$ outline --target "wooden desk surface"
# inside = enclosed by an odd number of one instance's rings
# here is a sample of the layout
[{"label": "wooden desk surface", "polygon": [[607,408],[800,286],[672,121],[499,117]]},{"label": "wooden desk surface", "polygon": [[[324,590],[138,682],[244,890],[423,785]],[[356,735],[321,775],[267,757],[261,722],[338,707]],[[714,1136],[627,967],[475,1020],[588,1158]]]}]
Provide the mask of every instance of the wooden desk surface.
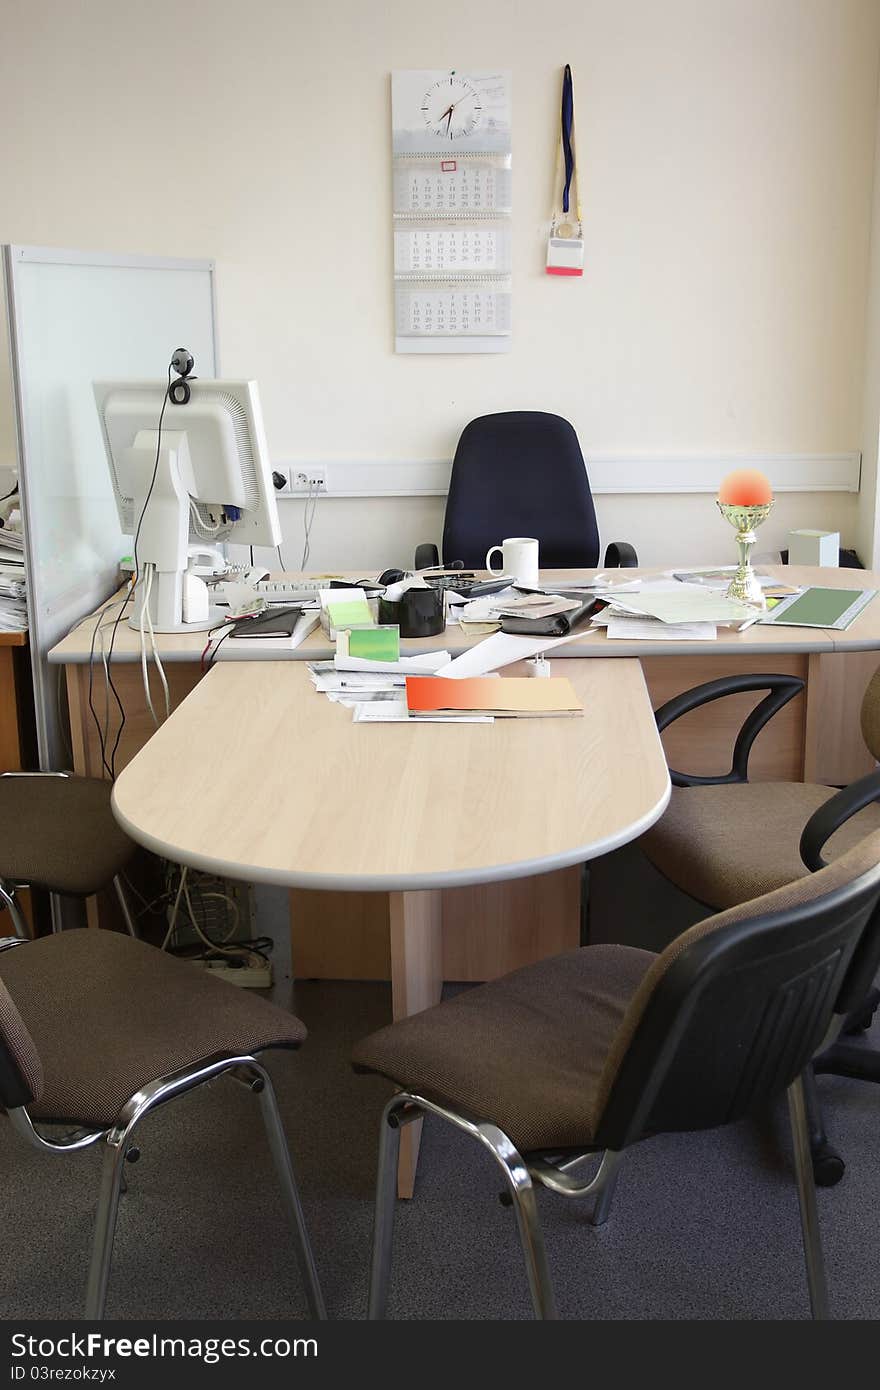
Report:
[{"label": "wooden desk surface", "polygon": [[572,866],[631,840],[659,819],[670,795],[669,777],[641,668],[635,661],[572,661],[566,668],[585,706],[584,717],[495,720],[494,724],[354,724],[351,711],[315,692],[303,663],[280,662],[218,666],[192,692],[115,781],[113,800],[116,817],[136,841],[172,860],[233,877],[315,889],[393,891],[488,883]]},{"label": "wooden desk surface", "polygon": [[[560,657],[636,657],[697,655],[701,652],[719,655],[797,653],[870,650],[880,647],[880,597],[870,603],[846,631],[754,625],[742,633],[720,627],[715,642],[609,641],[602,630],[593,630],[557,650]],[[880,588],[880,572],[806,567],[774,567],[771,571],[789,582],[827,587]],[[89,660],[94,624],[100,621],[105,644],[108,640],[117,614],[100,610],[58,643],[48,655],[51,663],[80,664]],[[288,653],[247,651],[237,654],[228,641],[219,647],[218,662],[265,660],[311,660],[332,655],[332,647],[319,631],[294,651]],[[198,661],[206,643],[205,633],[158,635],[159,654],[165,663]],[[402,651],[409,653],[445,647],[453,653],[461,652],[482,639],[464,637],[457,626],[450,626],[441,637],[402,642]],[[140,659],[140,636],[129,628],[125,617],[119,625],[114,646],[114,662],[132,662]],[[583,576],[597,571],[547,571],[554,583]],[[617,571],[623,580],[640,575],[657,576],[662,570]]]},{"label": "wooden desk surface", "polygon": [[28,634],[27,630],[17,631],[6,631],[0,632],[0,647],[21,647],[27,645],[28,638]]}]

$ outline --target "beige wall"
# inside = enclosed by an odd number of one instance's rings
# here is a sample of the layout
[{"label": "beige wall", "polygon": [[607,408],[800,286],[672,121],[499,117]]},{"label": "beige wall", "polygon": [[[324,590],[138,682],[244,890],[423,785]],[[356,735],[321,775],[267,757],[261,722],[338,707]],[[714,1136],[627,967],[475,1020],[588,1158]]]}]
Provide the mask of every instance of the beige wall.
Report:
[{"label": "beige wall", "polygon": [[[0,56],[0,240],[217,258],[222,370],[260,379],[271,450],[277,459],[432,459],[449,457],[466,419],[485,411],[524,406],[560,411],[574,421],[586,453],[835,453],[861,448],[867,287],[880,28],[877,0],[587,0],[561,10],[519,0],[449,0],[440,11],[401,0],[386,3],[200,0],[188,4],[6,0]],[[514,345],[510,356],[398,357],[392,353],[389,116],[389,69],[473,62],[511,67],[514,75]],[[582,284],[555,280],[542,273],[559,72],[566,59],[573,63],[587,224],[587,274]],[[327,499],[319,509],[311,554],[318,565],[399,561],[443,510],[433,499],[357,502]],[[681,559],[719,558],[729,542],[708,498],[600,498],[602,532],[634,538],[650,560],[668,558],[671,534],[681,535]],[[832,525],[856,537],[855,497],[783,497],[761,540],[779,546],[790,524]],[[282,504],[290,551],[298,545],[300,503]]]},{"label": "beige wall", "polygon": [[880,563],[880,516],[878,512],[878,444],[880,440],[880,105],[878,103],[873,190],[872,232],[870,245],[869,280],[866,298],[866,327],[861,447],[862,451],[861,493],[857,519],[856,546],[866,564]]}]

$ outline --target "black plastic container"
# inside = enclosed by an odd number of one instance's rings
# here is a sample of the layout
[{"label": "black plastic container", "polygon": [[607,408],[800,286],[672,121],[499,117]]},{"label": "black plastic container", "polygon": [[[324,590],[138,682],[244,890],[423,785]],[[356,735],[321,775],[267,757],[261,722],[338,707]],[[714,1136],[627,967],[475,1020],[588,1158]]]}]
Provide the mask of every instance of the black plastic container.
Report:
[{"label": "black plastic container", "polygon": [[402,638],[419,638],[441,634],[445,629],[445,596],[442,590],[414,588],[404,592],[399,601],[392,602],[380,597],[378,607],[378,624],[397,624]]}]

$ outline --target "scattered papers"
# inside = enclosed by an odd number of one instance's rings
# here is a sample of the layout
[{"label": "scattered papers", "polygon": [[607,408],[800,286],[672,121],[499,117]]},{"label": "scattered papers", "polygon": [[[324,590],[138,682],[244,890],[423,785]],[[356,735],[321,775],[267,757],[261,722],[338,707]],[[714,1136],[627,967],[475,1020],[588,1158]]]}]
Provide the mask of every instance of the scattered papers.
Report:
[{"label": "scattered papers", "polygon": [[716,624],[699,622],[688,624],[664,623],[652,618],[643,618],[626,615],[610,615],[606,621],[606,634],[609,639],[637,640],[702,641],[713,641],[717,635]]},{"label": "scattered papers", "polygon": [[629,613],[657,619],[661,622],[677,624],[699,622],[708,622],[721,624],[740,623],[755,616],[754,607],[721,594],[694,586],[679,584],[677,593],[665,590],[628,594],[621,598],[615,597],[613,601],[614,608]]},{"label": "scattered papers", "polygon": [[527,593],[510,597],[494,596],[474,600],[466,605],[462,611],[461,617],[466,622],[485,622],[507,616],[539,620],[582,607],[580,600],[557,595],[547,595],[536,593]]},{"label": "scattered papers", "polygon": [[379,661],[336,653],[333,664],[336,671],[363,671],[378,674],[406,673],[413,674],[434,674],[449,663],[450,659],[448,651],[439,651],[410,656],[402,656],[396,661]]},{"label": "scattered papers", "polygon": [[329,674],[316,674],[313,665],[311,669],[311,678],[316,690],[323,693],[346,693],[350,695],[357,692],[369,693],[376,692],[383,692],[405,688],[405,674],[391,675],[384,675],[353,671],[342,673],[337,673],[332,663],[328,663],[332,668]]},{"label": "scattered papers", "polygon": [[421,716],[417,718],[411,718],[405,699],[398,701],[389,701],[378,703],[362,703],[355,706],[353,722],[405,722],[411,724],[451,723],[455,724],[468,723],[490,724],[494,722],[492,715],[454,715],[434,714]]},{"label": "scattered papers", "polygon": [[589,637],[593,629],[580,630],[560,638],[537,638],[501,633],[496,633],[437,669],[436,674],[456,679],[487,674],[509,664],[537,655],[563,643]]}]

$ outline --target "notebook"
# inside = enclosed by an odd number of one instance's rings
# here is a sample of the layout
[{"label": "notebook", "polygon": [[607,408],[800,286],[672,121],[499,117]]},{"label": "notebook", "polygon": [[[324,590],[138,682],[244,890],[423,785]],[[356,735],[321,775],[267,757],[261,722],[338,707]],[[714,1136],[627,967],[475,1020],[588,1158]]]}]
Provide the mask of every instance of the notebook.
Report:
[{"label": "notebook", "polygon": [[526,677],[479,677],[456,679],[433,676],[409,676],[406,681],[407,706],[411,715],[416,717],[443,711],[457,711],[463,714],[492,714],[498,717],[576,715],[583,714],[583,707],[567,677],[536,678]]}]

